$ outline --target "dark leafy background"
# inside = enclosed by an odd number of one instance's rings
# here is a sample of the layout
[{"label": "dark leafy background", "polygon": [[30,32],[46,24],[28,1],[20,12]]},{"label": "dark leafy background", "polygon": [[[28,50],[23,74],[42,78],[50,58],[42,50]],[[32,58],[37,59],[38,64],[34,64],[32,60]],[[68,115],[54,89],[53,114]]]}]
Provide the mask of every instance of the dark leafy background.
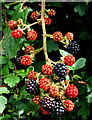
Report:
[{"label": "dark leafy background", "polygon": [[[74,99],[75,107],[73,111],[69,112],[67,112],[62,116],[61,119],[66,120],[79,120],[77,119],[84,120],[91,120],[92,94],[92,73],[91,69],[92,63],[92,46],[91,42],[92,36],[92,24],[91,26],[92,18],[92,3],[73,3],[75,2],[67,3],[60,3],[58,2],[54,3],[50,3],[50,2],[45,4],[47,9],[52,8],[56,11],[56,15],[55,17],[51,17],[52,21],[52,24],[46,28],[48,34],[52,34],[56,31],[61,31],[63,35],[67,32],[72,32],[74,35],[74,40],[76,40],[80,46],[80,52],[75,56],[76,60],[81,57],[87,58],[86,59],[86,66],[79,70],[75,71],[75,74],[81,76],[83,82],[84,81],[89,85],[83,85],[76,83],[76,85],[79,89],[79,93],[78,98]],[[16,63],[17,67],[17,74],[15,73],[14,68],[13,62],[16,62],[16,56],[23,54],[22,48],[26,46],[31,44],[33,46],[37,49],[41,47],[42,47],[42,36],[40,36],[42,33],[41,26],[37,25],[36,24],[33,28],[37,31],[38,35],[38,39],[34,42],[27,41],[23,35],[21,39],[17,40],[11,37],[11,34],[7,24],[5,26],[5,18],[3,9],[2,10],[2,20],[1,18],[2,26],[3,37],[2,44],[2,48],[5,50],[0,52],[3,54],[3,57],[0,56],[0,64],[2,64],[2,69],[1,74],[8,77],[6,77],[2,79],[2,84],[4,85],[8,84],[8,87],[5,87],[3,93],[1,92],[4,96],[0,96],[0,104],[1,102],[1,97],[3,101],[1,106],[0,107],[0,111],[4,112],[4,117],[0,118],[2,120],[22,120],[45,119],[43,120],[49,119],[56,120],[60,119],[60,118],[51,116],[44,116],[39,109],[39,106],[34,105],[32,98],[33,96],[28,94],[25,90],[25,84],[24,77],[27,77],[27,74],[29,70],[33,69],[33,67],[29,68],[19,67]],[[17,20],[18,18],[22,18],[25,23],[27,18],[27,24],[34,22],[30,17],[31,12],[36,10],[40,11],[40,6],[37,5],[40,3],[26,3],[23,5],[28,7],[23,10],[24,11],[19,12],[20,6],[21,8],[21,3],[19,3],[13,4],[9,2],[4,3],[3,1],[2,6],[5,10],[7,21],[7,23],[12,19]],[[60,54],[58,49],[64,49],[61,43],[56,43],[48,38],[47,41],[47,47],[50,60],[51,59],[55,61],[59,60]],[[40,72],[41,70],[41,66],[46,63],[45,62],[43,52],[41,52],[37,55],[36,55],[34,64],[33,64],[35,71]],[[15,85],[17,84],[19,93],[17,96],[16,92],[16,88]],[[28,115],[29,111],[31,111],[31,115]],[[79,78],[75,79],[78,80]],[[1,84],[1,79],[0,82]]]}]

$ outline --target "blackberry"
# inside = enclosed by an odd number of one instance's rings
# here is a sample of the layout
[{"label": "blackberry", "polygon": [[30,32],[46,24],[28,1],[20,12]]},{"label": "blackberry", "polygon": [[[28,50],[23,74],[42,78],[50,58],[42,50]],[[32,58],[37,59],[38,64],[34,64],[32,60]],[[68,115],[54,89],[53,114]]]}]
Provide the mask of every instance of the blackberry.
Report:
[{"label": "blackberry", "polygon": [[72,41],[72,43],[71,41],[67,48],[67,51],[72,54],[74,54],[78,53],[79,49],[80,51],[79,43],[78,45],[76,41]]},{"label": "blackberry", "polygon": [[19,56],[17,59],[18,66],[19,65],[21,65],[21,62],[22,56]]},{"label": "blackberry", "polygon": [[55,103],[54,109],[52,109],[52,111],[50,113],[51,115],[56,116],[61,116],[64,112],[65,109],[61,101],[60,100],[56,100]]},{"label": "blackberry", "polygon": [[59,77],[65,78],[64,77],[66,76],[67,72],[67,66],[66,68],[65,64],[61,63],[56,63],[58,64],[54,65],[54,73]]},{"label": "blackberry", "polygon": [[31,80],[27,82],[26,85],[26,91],[31,94],[38,95],[40,92],[39,86],[37,82],[35,80]]},{"label": "blackberry", "polygon": [[52,110],[53,108],[54,106],[55,108],[55,101],[53,100],[51,99],[53,98],[47,97],[46,96],[44,97],[43,98],[40,102],[41,109],[42,108],[46,110]]}]

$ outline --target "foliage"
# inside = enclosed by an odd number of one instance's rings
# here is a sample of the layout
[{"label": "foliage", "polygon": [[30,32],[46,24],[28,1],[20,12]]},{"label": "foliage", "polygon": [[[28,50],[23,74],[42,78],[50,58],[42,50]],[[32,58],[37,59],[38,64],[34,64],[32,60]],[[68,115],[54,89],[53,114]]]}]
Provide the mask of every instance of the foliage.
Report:
[{"label": "foliage", "polygon": [[[11,19],[16,20],[20,18],[22,19],[25,24],[26,20],[29,25],[30,23],[30,13],[34,10],[32,9],[37,9],[34,5],[38,6],[38,3],[27,3],[24,5],[29,7],[25,7],[21,12],[21,4],[23,3],[14,2],[16,3],[7,3],[2,2],[4,8],[6,13],[7,22],[5,25],[5,15],[3,9],[2,12],[2,25],[3,37],[2,46],[3,50],[1,52],[0,60],[0,64],[2,64],[2,68],[1,72],[2,78],[2,84],[0,87],[0,94],[2,94],[0,97],[0,108],[0,112],[2,116],[0,120],[10,119],[9,120],[15,119],[13,120],[25,119],[29,120],[34,119],[45,119],[47,118],[55,120],[60,118],[56,117],[58,118],[51,116],[52,117],[43,116],[40,110],[39,111],[39,106],[35,105],[32,100],[33,96],[26,92],[25,87],[25,83],[27,80],[27,75],[30,70],[34,70],[34,68],[37,72],[41,72],[41,66],[46,63],[44,63],[44,57],[42,54],[38,54],[35,58],[34,66],[27,67],[23,67],[17,66],[17,74],[14,65],[16,62],[17,55],[21,53],[26,46],[31,44],[35,49],[39,49],[42,45],[42,39],[38,40],[34,41],[36,42],[27,41],[23,35],[22,38],[18,39],[11,37],[11,31],[9,30],[8,23]],[[79,119],[86,120],[90,119],[91,108],[92,98],[92,75],[91,75],[87,73],[91,71],[87,68],[92,64],[91,62],[92,60],[90,51],[92,47],[89,48],[90,42],[88,45],[88,40],[90,41],[92,37],[91,34],[90,30],[88,30],[88,26],[87,24],[84,26],[88,19],[90,24],[91,22],[92,16],[90,16],[90,12],[91,10],[90,5],[91,3],[88,4],[84,3],[67,3],[67,6],[66,4],[57,2],[57,3],[52,2],[52,3],[48,2],[50,3],[46,3],[47,7],[52,7],[56,9],[58,14],[59,10],[63,11],[61,13],[62,19],[59,14],[56,19],[55,17],[56,23],[55,22],[53,18],[52,18],[54,23],[55,24],[50,27],[51,28],[47,27],[48,32],[56,30],[63,29],[64,32],[66,32],[67,27],[69,31],[74,31],[77,38],[75,36],[75,39],[80,39],[77,41],[81,44],[79,45],[84,45],[81,50],[83,54],[80,53],[80,55],[75,57],[77,60],[73,66],[68,68],[74,73],[75,71],[74,77],[74,81],[73,81],[79,89],[79,94],[77,98],[75,98],[75,106],[74,110],[69,113],[66,112],[64,116],[60,117],[66,120],[71,120],[69,119],[75,120]],[[47,47],[48,53],[51,58],[54,58],[55,55],[59,58],[60,57],[61,59],[69,53],[65,51],[67,50],[62,50],[62,48],[61,44],[53,42],[53,40],[48,40],[47,43]],[[79,80],[83,83],[83,81],[87,83],[88,84],[79,84],[78,82]],[[72,23],[73,24],[78,24],[78,29],[76,25],[75,26],[71,28]],[[40,33],[41,29],[37,26],[38,32],[39,33]],[[64,28],[63,22],[65,22],[66,19],[66,25]],[[59,25],[61,23],[62,28],[61,29]],[[68,17],[64,18],[66,14]],[[53,54],[53,52],[56,52],[56,54]],[[85,57],[87,58],[87,63],[85,58]],[[74,14],[73,18],[71,16]],[[89,62],[88,66],[87,65],[88,61]],[[66,12],[65,10],[64,8],[66,8]],[[86,45],[83,43],[87,43]],[[80,73],[80,69],[81,67],[81,71]],[[80,59],[81,54],[82,56]],[[73,21],[73,23],[70,22]],[[57,60],[56,57],[55,60]],[[86,67],[85,65],[86,62]]]}]

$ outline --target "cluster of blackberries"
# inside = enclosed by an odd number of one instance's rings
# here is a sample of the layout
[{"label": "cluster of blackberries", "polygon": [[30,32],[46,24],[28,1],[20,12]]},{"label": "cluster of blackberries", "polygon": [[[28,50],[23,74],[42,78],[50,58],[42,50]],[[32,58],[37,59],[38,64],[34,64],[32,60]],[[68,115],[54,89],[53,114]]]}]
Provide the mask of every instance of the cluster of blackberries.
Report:
[{"label": "cluster of blackberries", "polygon": [[59,81],[61,81],[65,80],[65,76],[67,75],[67,66],[66,68],[65,64],[61,63],[56,63],[58,64],[54,65],[54,73],[59,77],[60,77]]},{"label": "cluster of blackberries", "polygon": [[49,97],[45,97],[47,96],[43,97],[43,98],[40,102],[40,104],[41,108],[42,108],[49,111],[50,113],[50,115],[57,116],[61,116],[64,112],[65,109],[61,101],[59,100],[53,100]]},{"label": "cluster of blackberries", "polygon": [[80,51],[79,43],[78,45],[76,41],[72,41],[72,43],[71,41],[67,48],[67,51],[72,54],[74,54],[78,53],[79,49]]},{"label": "cluster of blackberries", "polygon": [[27,82],[26,85],[26,91],[29,93],[36,95],[40,94],[39,84],[34,80],[31,80]]}]

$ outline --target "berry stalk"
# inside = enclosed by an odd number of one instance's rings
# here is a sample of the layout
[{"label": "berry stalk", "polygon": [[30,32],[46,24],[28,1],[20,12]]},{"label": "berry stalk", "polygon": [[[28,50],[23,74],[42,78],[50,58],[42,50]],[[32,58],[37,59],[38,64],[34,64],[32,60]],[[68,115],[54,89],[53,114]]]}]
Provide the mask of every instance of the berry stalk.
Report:
[{"label": "berry stalk", "polygon": [[41,15],[42,25],[43,37],[43,48],[46,61],[47,62],[49,58],[48,57],[46,45],[46,31],[44,17],[45,5],[45,0],[42,0],[41,11]]}]

